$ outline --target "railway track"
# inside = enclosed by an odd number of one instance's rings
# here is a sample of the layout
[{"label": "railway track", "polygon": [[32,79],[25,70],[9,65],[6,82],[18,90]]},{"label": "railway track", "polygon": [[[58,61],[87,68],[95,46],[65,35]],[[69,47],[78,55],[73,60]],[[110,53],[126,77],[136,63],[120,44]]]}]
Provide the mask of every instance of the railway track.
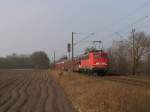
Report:
[{"label": "railway track", "polygon": [[102,80],[100,79],[114,82],[119,83],[130,85],[141,87],[148,89],[150,89],[150,81],[145,78],[144,80],[142,77],[142,79],[134,77],[133,79],[133,77],[123,76],[103,76],[103,77],[95,75],[94,76],[91,74],[86,75],[88,74],[86,74],[82,74],[84,75],[91,78],[91,79],[98,80]]},{"label": "railway track", "polygon": [[112,81],[114,82],[121,83],[129,85],[137,86],[142,87],[148,89],[150,89],[150,81],[137,79],[135,78],[122,77],[120,76],[121,77],[118,76],[116,77],[105,77],[102,79]]}]

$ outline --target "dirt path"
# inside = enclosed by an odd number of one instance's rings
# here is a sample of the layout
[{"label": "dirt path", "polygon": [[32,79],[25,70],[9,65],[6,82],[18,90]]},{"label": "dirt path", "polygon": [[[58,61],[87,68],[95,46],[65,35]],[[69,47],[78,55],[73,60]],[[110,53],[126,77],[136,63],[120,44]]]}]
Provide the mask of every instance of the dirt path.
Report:
[{"label": "dirt path", "polygon": [[0,112],[75,112],[75,111],[72,105],[68,99],[67,98],[63,91],[57,84],[57,83],[52,80],[47,71],[41,70],[4,70],[0,71]]}]

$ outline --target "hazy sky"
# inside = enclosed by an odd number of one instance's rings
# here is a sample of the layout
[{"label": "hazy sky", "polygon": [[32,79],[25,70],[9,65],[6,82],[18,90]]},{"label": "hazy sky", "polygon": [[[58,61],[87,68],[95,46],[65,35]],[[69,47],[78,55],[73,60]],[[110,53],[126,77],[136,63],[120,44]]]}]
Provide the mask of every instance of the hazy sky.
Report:
[{"label": "hazy sky", "polygon": [[[142,25],[146,25],[149,21],[148,20],[149,18],[141,22],[141,21],[136,24],[135,23],[147,15],[150,15],[150,4],[149,0],[0,0],[0,56],[4,56],[13,53],[32,53],[33,51],[44,50],[50,55],[55,51],[57,56],[65,55],[66,51],[66,44],[71,41],[71,31],[81,33],[75,35],[75,41],[78,41],[93,32],[96,33],[87,41],[94,40],[102,40],[106,48],[111,45],[112,40],[117,40],[121,38],[113,33],[118,31],[122,36],[126,37],[133,26],[133,25],[141,27],[136,30],[143,30],[147,32],[150,31],[148,25],[142,29]],[[75,47],[76,51],[76,54],[80,54],[80,52],[90,43],[82,43]]]}]

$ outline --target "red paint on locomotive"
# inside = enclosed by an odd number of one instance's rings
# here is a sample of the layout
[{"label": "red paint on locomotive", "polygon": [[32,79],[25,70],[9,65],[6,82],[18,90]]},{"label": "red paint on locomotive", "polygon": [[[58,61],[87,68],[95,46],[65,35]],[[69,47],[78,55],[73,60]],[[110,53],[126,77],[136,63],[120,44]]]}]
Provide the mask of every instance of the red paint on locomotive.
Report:
[{"label": "red paint on locomotive", "polygon": [[107,71],[108,69],[108,65],[109,61],[108,57],[108,53],[101,51],[95,51],[91,52],[83,56],[83,59],[82,57],[81,62],[80,69],[88,70],[99,71]]}]

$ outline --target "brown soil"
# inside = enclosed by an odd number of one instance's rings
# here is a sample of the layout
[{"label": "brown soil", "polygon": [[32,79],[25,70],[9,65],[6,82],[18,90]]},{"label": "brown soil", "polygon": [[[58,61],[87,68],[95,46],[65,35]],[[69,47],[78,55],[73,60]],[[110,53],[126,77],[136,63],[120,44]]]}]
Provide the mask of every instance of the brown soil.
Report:
[{"label": "brown soil", "polygon": [[60,87],[59,87],[55,81],[53,81],[51,77],[46,70],[0,70],[0,112],[75,112],[75,110]]},{"label": "brown soil", "polygon": [[63,73],[59,71],[49,71],[52,75],[54,79],[60,83],[60,84],[64,89],[66,93],[69,97],[71,100],[73,104],[79,112],[150,112],[150,89],[147,89],[143,87],[140,87],[128,84],[120,83],[107,80],[104,79],[106,78],[100,77],[96,77],[78,74],[79,73],[63,72]]}]

